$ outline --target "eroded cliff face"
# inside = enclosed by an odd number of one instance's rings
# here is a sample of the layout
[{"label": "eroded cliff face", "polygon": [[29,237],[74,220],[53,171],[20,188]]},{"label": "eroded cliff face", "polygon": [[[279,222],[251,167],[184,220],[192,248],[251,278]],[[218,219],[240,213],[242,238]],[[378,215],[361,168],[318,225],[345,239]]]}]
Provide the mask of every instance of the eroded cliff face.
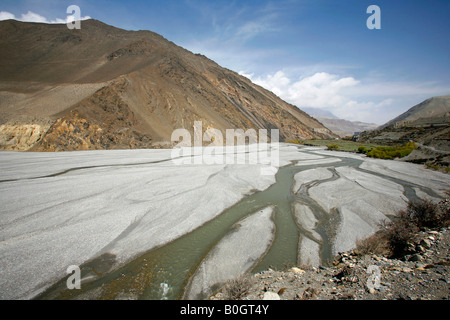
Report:
[{"label": "eroded cliff face", "polygon": [[120,95],[126,87],[126,82],[120,81],[99,90],[93,95],[73,107],[61,117],[56,120],[43,137],[29,150],[34,151],[65,151],[88,150],[151,148],[151,137],[147,134],[141,132],[139,127],[140,123],[128,106],[121,98]]},{"label": "eroded cliff face", "polygon": [[11,122],[1,125],[0,126],[0,150],[11,151],[26,151],[33,147],[37,143],[42,140],[49,128],[50,128],[51,124],[22,123],[18,122]]}]

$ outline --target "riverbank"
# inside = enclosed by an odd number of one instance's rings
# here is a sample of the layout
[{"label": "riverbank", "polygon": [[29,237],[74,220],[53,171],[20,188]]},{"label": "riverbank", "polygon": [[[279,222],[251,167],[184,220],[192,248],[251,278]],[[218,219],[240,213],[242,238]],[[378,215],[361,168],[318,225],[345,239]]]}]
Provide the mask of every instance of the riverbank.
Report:
[{"label": "riverbank", "polygon": [[450,300],[450,228],[446,229],[423,231],[418,234],[418,242],[422,243],[415,254],[409,256],[404,259],[391,259],[381,255],[361,255],[357,249],[337,254],[332,267],[293,267],[286,270],[275,270],[269,269],[254,275],[239,279],[229,283],[216,294],[212,296],[209,300],[228,300],[232,299],[241,300],[337,300]]},{"label": "riverbank", "polygon": [[[380,220],[405,207],[409,200],[443,198],[449,184],[448,175],[426,170],[415,164],[366,158],[359,154],[329,151],[322,148],[280,144],[271,147],[280,165],[274,168],[264,162],[240,164],[189,164],[190,156],[185,157],[187,164],[179,165],[172,160],[171,150],[91,151],[52,154],[1,152],[0,184],[2,207],[0,211],[2,237],[0,241],[0,299],[164,299],[171,300],[187,298],[205,299],[225,282],[247,272],[258,273],[271,267],[281,270],[284,266],[311,263],[316,267],[330,264],[335,254],[352,249],[356,241],[372,234]],[[68,266],[80,266],[81,290],[69,290],[66,285]],[[251,159],[251,150],[237,150],[229,156],[244,155]],[[258,235],[248,241],[247,230],[255,225],[258,220],[258,229],[250,230]],[[264,208],[274,208],[270,214]]]}]

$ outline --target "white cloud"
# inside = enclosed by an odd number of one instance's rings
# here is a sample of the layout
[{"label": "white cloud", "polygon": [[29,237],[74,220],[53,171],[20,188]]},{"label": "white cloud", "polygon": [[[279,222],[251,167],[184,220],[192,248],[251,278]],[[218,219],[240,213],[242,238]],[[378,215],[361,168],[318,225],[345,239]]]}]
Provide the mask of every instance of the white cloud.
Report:
[{"label": "white cloud", "polygon": [[0,12],[0,21],[4,20],[15,19],[15,15],[9,12],[1,11]]},{"label": "white cloud", "polygon": [[35,22],[48,23],[48,19],[36,13],[29,11],[25,14],[22,14],[20,20],[26,22]]},{"label": "white cloud", "polygon": [[262,86],[270,90],[282,98],[297,105],[299,107],[330,108],[336,108],[348,102],[348,98],[342,95],[341,91],[345,88],[356,86],[360,82],[351,77],[340,78],[336,75],[323,72],[317,73],[311,76],[298,80],[300,81],[293,82],[285,75],[283,71],[279,71],[272,75],[268,75],[264,78],[259,77],[251,80],[257,84]]},{"label": "white cloud", "polygon": [[247,73],[244,71],[239,71],[238,73],[242,76],[243,76],[251,80],[254,76],[254,73]]},{"label": "white cloud", "polygon": [[250,21],[239,27],[237,29],[235,33],[235,38],[240,41],[246,41],[262,33],[273,30],[273,29],[267,21]]},{"label": "white cloud", "polygon": [[[55,20],[50,20],[45,17],[31,11],[26,12],[28,13],[21,14],[20,18],[16,18],[15,15],[9,12],[4,11],[0,11],[0,21],[4,20],[13,19],[20,21],[27,22],[45,23],[52,24],[64,24],[75,21],[74,20],[74,16],[72,15],[68,16],[63,19],[59,18],[53,19]],[[92,18],[88,16],[84,16],[79,19],[84,20],[90,19]]]},{"label": "white cloud", "polygon": [[281,98],[301,108],[318,108],[327,110],[341,118],[353,121],[373,122],[382,124],[395,117],[426,98],[441,94],[448,94],[448,89],[432,83],[409,83],[367,82],[358,80],[352,77],[344,77],[324,72],[319,72],[307,77],[303,77],[296,81],[292,81],[282,70],[262,77],[256,77],[252,74],[242,71],[240,73],[259,85],[273,92]]}]

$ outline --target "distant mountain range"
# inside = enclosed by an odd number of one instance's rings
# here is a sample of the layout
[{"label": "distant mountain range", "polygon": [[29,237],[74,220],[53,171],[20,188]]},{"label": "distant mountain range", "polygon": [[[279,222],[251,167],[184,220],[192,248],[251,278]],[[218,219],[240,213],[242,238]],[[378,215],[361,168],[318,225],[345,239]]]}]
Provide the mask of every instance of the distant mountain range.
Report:
[{"label": "distant mountain range", "polygon": [[319,108],[303,107],[302,106],[302,110],[306,112],[312,116],[316,117],[320,117],[334,119],[340,119],[336,116],[331,112],[327,110]]},{"label": "distant mountain range", "polygon": [[311,116],[235,72],[221,67],[206,57],[186,50],[150,31],[127,31],[110,26],[96,20],[83,21],[80,30],[69,30],[65,24],[24,23],[13,20],[0,21],[0,149],[10,150],[56,151],[77,150],[146,148],[171,147],[171,135],[174,129],[185,128],[192,132],[194,121],[202,121],[204,130],[211,128],[220,130],[225,137],[225,129],[279,129],[281,141],[287,140],[337,137],[331,131]]},{"label": "distant mountain range", "polygon": [[356,133],[358,133],[369,130],[373,130],[379,127],[378,125],[373,123],[367,123],[356,121],[352,121],[340,119],[333,114],[329,111],[323,109],[317,108],[301,108],[306,112],[314,117],[322,123],[322,124],[333,132],[341,137],[352,136]]}]

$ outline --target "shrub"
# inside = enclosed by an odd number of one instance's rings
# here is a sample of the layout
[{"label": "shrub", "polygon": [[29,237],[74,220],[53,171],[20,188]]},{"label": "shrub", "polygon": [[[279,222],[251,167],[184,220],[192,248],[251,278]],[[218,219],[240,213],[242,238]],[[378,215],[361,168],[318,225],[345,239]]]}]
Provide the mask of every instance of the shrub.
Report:
[{"label": "shrub", "polygon": [[411,142],[402,147],[378,147],[367,152],[367,156],[375,158],[385,159],[402,158],[408,155],[415,149],[417,149],[417,147],[414,142]]},{"label": "shrub", "polygon": [[247,293],[251,286],[253,282],[251,276],[247,274],[240,276],[237,278],[227,281],[225,285],[222,290],[224,300],[238,300],[242,298]]},{"label": "shrub", "polygon": [[361,146],[359,147],[358,148],[358,153],[366,153],[369,151],[365,148],[367,147]]},{"label": "shrub", "polygon": [[392,221],[386,222],[381,223],[381,231],[380,233],[386,242],[390,252],[390,256],[395,257],[401,257],[410,252],[412,248],[411,247],[414,241],[416,235],[419,229],[410,218],[407,211],[400,211],[396,217]]},{"label": "shrub", "polygon": [[329,145],[327,146],[328,150],[330,150],[335,151],[339,149],[339,146],[337,145]]},{"label": "shrub", "polygon": [[375,148],[368,152],[367,155],[369,157],[383,159],[392,159],[392,156],[390,156],[384,151],[379,148]]},{"label": "shrub", "polygon": [[389,245],[387,240],[380,232],[376,232],[376,233],[369,237],[364,239],[356,240],[356,253],[360,255],[370,255],[374,254],[379,255],[389,255]]},{"label": "shrub", "polygon": [[428,228],[435,229],[450,226],[450,200],[446,199],[436,203],[424,200],[414,202],[410,201],[405,210],[401,210],[389,221],[383,221],[380,225],[380,230],[372,236],[362,240],[357,241],[357,250],[359,254],[378,254],[390,256],[398,258],[410,253],[414,248],[415,239],[419,230]]},{"label": "shrub", "polygon": [[429,201],[421,201],[419,202],[409,202],[407,209],[405,213],[408,214],[408,218],[412,221],[414,221],[418,227],[422,229],[427,227],[432,228],[436,227],[439,223],[439,215],[436,204]]}]

